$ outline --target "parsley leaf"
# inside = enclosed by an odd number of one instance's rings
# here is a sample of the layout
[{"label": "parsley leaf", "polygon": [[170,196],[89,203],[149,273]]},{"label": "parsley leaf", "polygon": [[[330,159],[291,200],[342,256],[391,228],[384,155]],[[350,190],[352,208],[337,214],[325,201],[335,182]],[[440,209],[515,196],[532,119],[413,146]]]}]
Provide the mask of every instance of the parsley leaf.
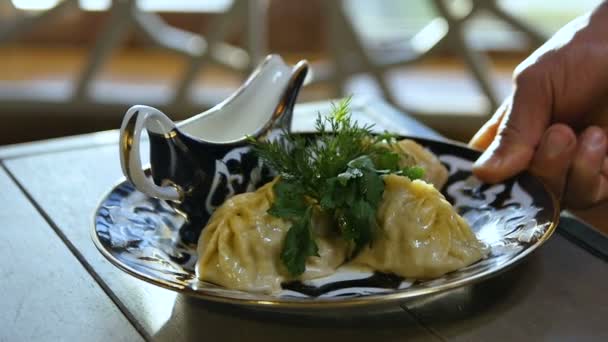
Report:
[{"label": "parsley leaf", "polygon": [[276,217],[288,219],[296,220],[305,215],[308,208],[305,201],[303,189],[293,182],[280,180],[272,187],[275,194],[275,199],[271,207],[268,211],[268,213]]},{"label": "parsley leaf", "polygon": [[375,160],[375,164],[377,168],[381,170],[386,170],[393,171],[399,169],[399,165],[400,155],[395,152],[387,151],[378,155]]},{"label": "parsley leaf", "polygon": [[411,167],[407,167],[402,170],[402,174],[412,180],[420,179],[424,177],[425,173],[425,169],[419,166],[409,166]]},{"label": "parsley leaf", "polygon": [[329,209],[333,210],[333,216],[344,239],[352,243],[354,254],[359,251],[373,240],[374,230],[377,225],[375,217],[377,207],[382,197],[384,189],[384,183],[374,164],[369,156],[365,155],[352,160],[347,165],[347,170],[334,177],[327,180],[325,192],[320,202],[321,209]]},{"label": "parsley leaf", "polygon": [[287,233],[284,243],[280,258],[291,275],[296,276],[304,272],[305,270],[306,259],[310,256],[319,256],[318,251],[318,247],[311,233],[310,227],[312,218],[312,208],[308,207],[303,216],[295,220]]}]

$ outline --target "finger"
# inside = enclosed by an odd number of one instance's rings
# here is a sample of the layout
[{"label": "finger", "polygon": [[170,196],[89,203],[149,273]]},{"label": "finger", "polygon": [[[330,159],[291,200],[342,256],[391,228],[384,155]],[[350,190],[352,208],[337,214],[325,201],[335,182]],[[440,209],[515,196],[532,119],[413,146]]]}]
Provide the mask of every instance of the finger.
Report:
[{"label": "finger", "polygon": [[495,183],[515,175],[527,168],[532,160],[536,148],[540,141],[542,136],[550,121],[551,107],[551,89],[544,75],[536,73],[524,73],[525,77],[518,79],[511,106],[498,128],[497,136],[481,156],[474,164],[473,172],[477,177],[486,182]]},{"label": "finger", "polygon": [[494,114],[478,131],[469,142],[469,146],[475,149],[483,151],[483,150],[487,149],[496,136],[498,131],[498,128],[506,112],[508,111],[511,104],[511,97],[510,97],[504,101]]},{"label": "finger", "polygon": [[606,157],[605,157],[603,162],[601,171],[602,175],[608,178],[608,158]]},{"label": "finger", "polygon": [[573,208],[583,208],[588,207],[608,198],[608,179],[605,174],[606,154],[608,147],[608,143],[606,135],[604,131],[598,127],[593,126],[586,129],[579,138],[576,154],[573,160],[568,178],[564,201],[567,206]]},{"label": "finger", "polygon": [[553,124],[544,134],[540,144],[534,156],[530,169],[531,172],[542,180],[556,196],[560,200],[566,183],[569,168],[576,152],[576,136],[573,130],[568,126],[561,124]]}]

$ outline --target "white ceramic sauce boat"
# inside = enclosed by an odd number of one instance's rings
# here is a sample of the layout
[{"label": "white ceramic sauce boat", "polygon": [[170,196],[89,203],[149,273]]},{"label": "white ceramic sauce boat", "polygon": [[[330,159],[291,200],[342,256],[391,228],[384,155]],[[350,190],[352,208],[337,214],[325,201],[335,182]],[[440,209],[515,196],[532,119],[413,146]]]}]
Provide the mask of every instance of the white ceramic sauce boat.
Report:
[{"label": "white ceramic sauce boat", "polygon": [[[149,196],[165,200],[186,215],[187,221],[182,238],[188,242],[195,242],[202,228],[215,208],[230,196],[254,189],[270,177],[269,172],[253,152],[247,137],[262,138],[275,128],[289,128],[294,104],[308,71],[308,63],[302,60],[294,66],[287,65],[278,55],[269,55],[253,72],[238,90],[224,101],[209,110],[176,124],[157,108],[141,105],[132,106],[125,114],[120,131],[120,159],[123,173],[136,189]],[[140,159],[140,139],[145,128],[150,138],[150,178],[145,172]]]}]

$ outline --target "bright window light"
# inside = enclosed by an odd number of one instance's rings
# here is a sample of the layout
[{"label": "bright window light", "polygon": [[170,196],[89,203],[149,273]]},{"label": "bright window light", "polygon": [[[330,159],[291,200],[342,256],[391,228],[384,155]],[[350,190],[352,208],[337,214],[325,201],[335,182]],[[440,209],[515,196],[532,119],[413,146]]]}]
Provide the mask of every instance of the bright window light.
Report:
[{"label": "bright window light", "polygon": [[234,0],[207,0],[203,1],[181,0],[139,0],[137,3],[140,8],[145,11],[176,12],[224,12],[229,8],[233,1]]},{"label": "bright window light", "polygon": [[51,8],[55,6],[59,3],[59,0],[12,0],[13,5],[18,9],[25,10],[46,10]]},{"label": "bright window light", "polygon": [[80,8],[86,11],[103,11],[109,9],[111,5],[111,0],[79,0],[79,4]]},{"label": "bright window light", "polygon": [[[234,0],[207,0],[203,1],[183,0],[140,0],[136,2],[140,8],[145,11],[158,12],[195,12],[214,13],[225,12],[232,4]],[[61,0],[12,0],[13,5],[18,9],[23,10],[30,10],[34,11],[47,10],[57,5]],[[109,9],[111,5],[111,0],[79,0],[79,4],[82,9],[88,11],[103,11]]]}]

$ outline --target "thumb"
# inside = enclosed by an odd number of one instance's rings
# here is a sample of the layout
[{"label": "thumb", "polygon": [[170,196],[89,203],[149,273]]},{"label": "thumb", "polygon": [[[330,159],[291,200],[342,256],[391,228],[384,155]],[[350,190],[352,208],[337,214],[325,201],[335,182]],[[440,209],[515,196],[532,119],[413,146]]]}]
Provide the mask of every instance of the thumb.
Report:
[{"label": "thumb", "polygon": [[531,73],[528,69],[518,76],[515,83],[515,88],[510,105],[506,105],[506,111],[498,127],[496,136],[486,150],[475,163],[473,167],[474,174],[483,181],[493,183],[499,182],[516,174],[528,168],[533,158],[535,150],[538,145],[545,130],[550,123],[551,103],[551,93],[548,78],[535,73]]}]

